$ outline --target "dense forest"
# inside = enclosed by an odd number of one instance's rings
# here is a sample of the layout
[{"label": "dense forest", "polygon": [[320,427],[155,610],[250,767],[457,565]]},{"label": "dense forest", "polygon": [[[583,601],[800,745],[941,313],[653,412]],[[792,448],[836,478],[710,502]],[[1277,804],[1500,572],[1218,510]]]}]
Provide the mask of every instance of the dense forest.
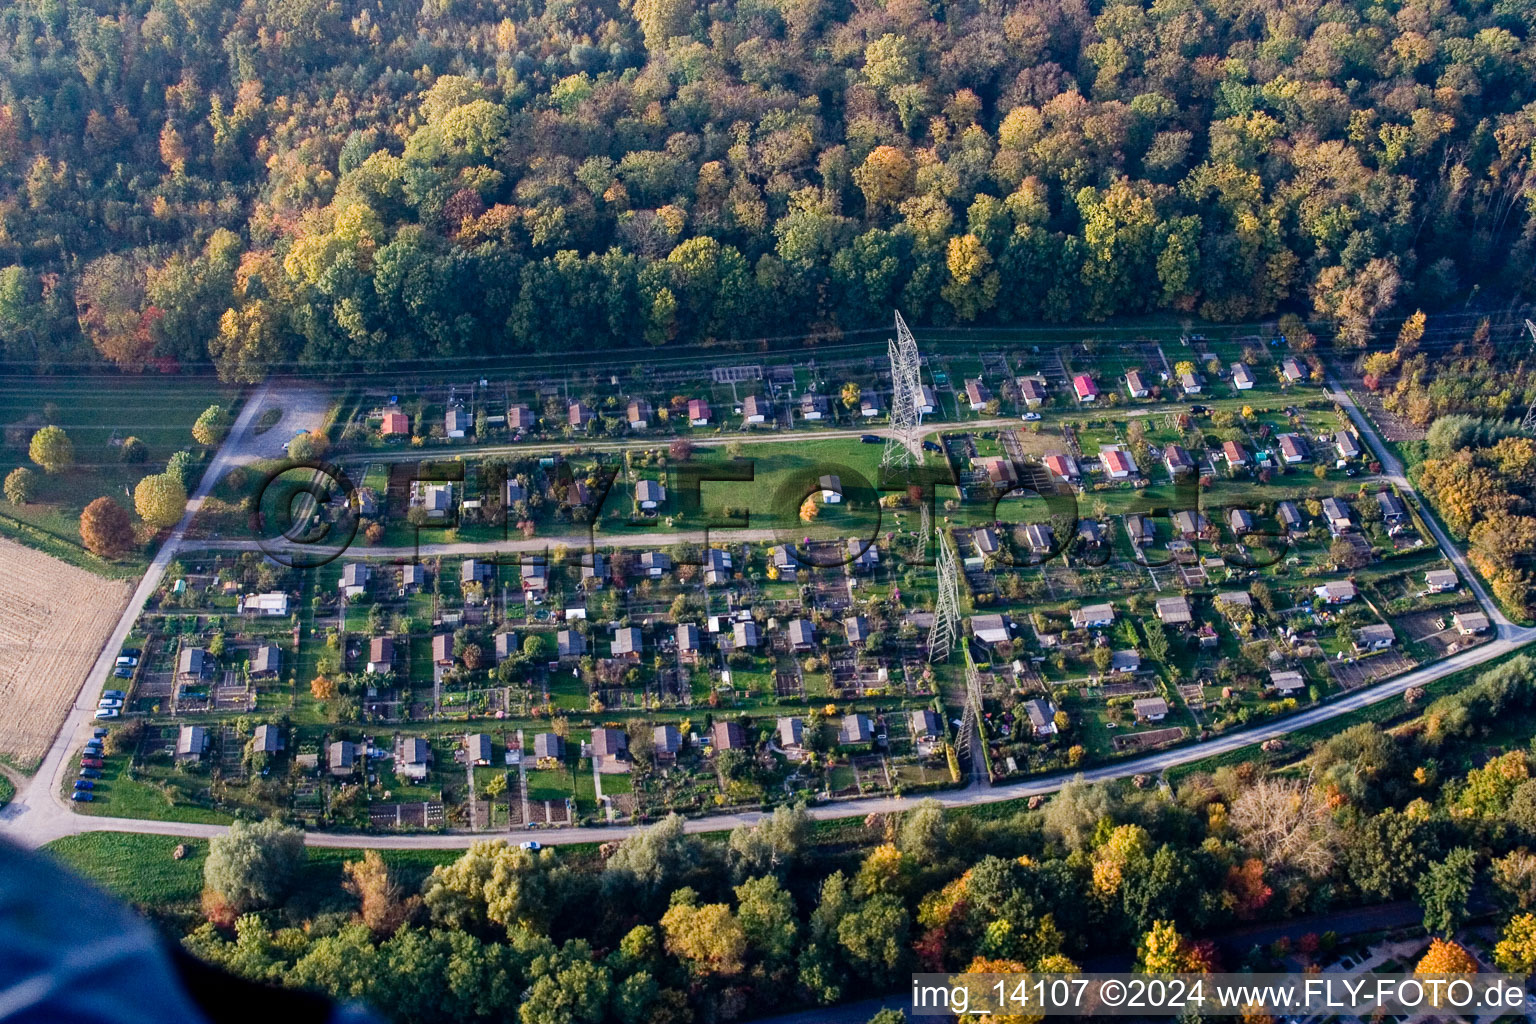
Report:
[{"label": "dense forest", "polygon": [[421,4],[325,0],[20,0],[0,9],[0,340],[8,363],[42,368],[94,359],[132,369],[214,363],[227,380],[253,380],[277,363],[326,366],[847,331],[885,324],[894,305],[924,324],[1089,320],[1153,311],[1247,321],[1285,309],[1337,323],[1344,342],[1368,341],[1375,315],[1410,303],[1431,312],[1465,295],[1529,291],[1533,230],[1529,207],[1536,114],[1530,6],[1511,0],[1368,2],[1018,0],[1010,3],[835,0],[429,0]]},{"label": "dense forest", "polygon": [[1522,655],[1437,699],[1409,690],[1410,720],[1391,730],[1367,721],[1320,741],[1287,771],[1266,775],[1250,762],[1188,777],[1170,795],[1157,786],[1069,784],[1040,810],[944,811],[931,801],[820,837],[803,813],[781,808],[757,826],[740,826],[722,843],[687,835],[676,816],[592,855],[526,850],[502,841],[483,841],[418,884],[407,884],[375,853],[346,865],[343,887],[317,902],[291,892],[305,850],[302,834],[271,819],[215,839],[205,865],[201,920],[184,939],[188,949],[245,976],[370,1001],[402,1023],[518,1020],[521,1024],[722,1022],[904,989],[911,970],[1076,970],[1095,961],[1152,972],[1272,969],[1285,957],[1326,957],[1327,934],[1301,934],[1294,946],[1249,948],[1210,941],[1225,929],[1391,900],[1417,898],[1427,932],[1448,941],[1466,924],[1475,885],[1491,898],[1503,937],[1493,953],[1502,968],[1522,975],[1536,971],[1536,759],[1517,745],[1489,759],[1489,743],[1528,735],[1536,705],[1536,664]]}]

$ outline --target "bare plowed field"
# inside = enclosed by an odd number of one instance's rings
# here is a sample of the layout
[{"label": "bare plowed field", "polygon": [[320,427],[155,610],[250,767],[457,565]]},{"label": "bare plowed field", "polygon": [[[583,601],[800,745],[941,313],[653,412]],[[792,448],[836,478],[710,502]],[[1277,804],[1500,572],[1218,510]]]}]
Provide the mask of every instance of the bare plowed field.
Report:
[{"label": "bare plowed field", "polygon": [[11,541],[0,539],[0,752],[25,767],[42,759],[102,646],[111,633],[131,593],[129,582],[108,580]]}]

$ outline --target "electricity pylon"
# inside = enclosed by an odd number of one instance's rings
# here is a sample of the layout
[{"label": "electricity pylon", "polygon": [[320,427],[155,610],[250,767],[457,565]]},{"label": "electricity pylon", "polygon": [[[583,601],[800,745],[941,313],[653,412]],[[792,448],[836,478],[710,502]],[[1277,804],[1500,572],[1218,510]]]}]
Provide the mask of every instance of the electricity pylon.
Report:
[{"label": "electricity pylon", "polygon": [[928,655],[930,663],[947,661],[960,634],[960,618],[958,592],[958,561],[950,541],[946,534],[941,531],[938,537],[937,570],[938,593],[935,608],[935,616],[928,640]]},{"label": "electricity pylon", "polygon": [[920,359],[915,339],[898,311],[895,316],[897,337],[887,342],[893,388],[890,416],[891,435],[887,440],[880,467],[902,467],[915,465],[921,462],[920,429],[922,415],[921,406]]}]

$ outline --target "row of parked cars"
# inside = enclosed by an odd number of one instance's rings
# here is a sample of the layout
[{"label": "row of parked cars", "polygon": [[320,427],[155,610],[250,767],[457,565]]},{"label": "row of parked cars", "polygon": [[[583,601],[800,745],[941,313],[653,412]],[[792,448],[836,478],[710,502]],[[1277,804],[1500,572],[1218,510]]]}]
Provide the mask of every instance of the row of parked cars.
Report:
[{"label": "row of parked cars", "polygon": [[74,782],[72,800],[79,802],[91,802],[95,799],[94,790],[97,779],[101,778],[104,765],[104,739],[108,733],[106,728],[96,728],[92,737],[86,744],[81,754],[79,776]]},{"label": "row of parked cars", "polygon": [[[74,784],[71,799],[77,802],[94,802],[96,781],[101,778],[104,765],[104,740],[109,730],[98,726],[81,752],[79,772]],[[98,720],[118,719],[121,715],[126,697],[124,690],[108,689],[102,692],[94,717]],[[130,679],[142,653],[141,649],[123,649],[115,660],[114,677]]]},{"label": "row of parked cars", "polygon": [[[103,692],[98,702],[98,708],[94,716],[97,720],[108,720],[120,717],[126,695],[123,690],[110,689]],[[116,659],[114,676],[118,678],[130,678],[142,652],[138,649],[124,649]]]}]

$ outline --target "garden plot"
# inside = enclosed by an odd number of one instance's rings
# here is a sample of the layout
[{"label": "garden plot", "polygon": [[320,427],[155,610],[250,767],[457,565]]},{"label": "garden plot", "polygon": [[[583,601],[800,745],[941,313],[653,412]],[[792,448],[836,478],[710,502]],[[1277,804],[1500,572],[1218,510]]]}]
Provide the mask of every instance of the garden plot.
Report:
[{"label": "garden plot", "polygon": [[255,690],[241,674],[231,669],[227,669],[222,672],[222,679],[213,686],[213,705],[219,711],[244,712],[254,710],[256,701]]},{"label": "garden plot", "polygon": [[1328,666],[1333,679],[1344,689],[1353,689],[1368,685],[1378,680],[1401,674],[1413,668],[1415,661],[1396,650],[1388,650],[1357,661],[1329,661]]},{"label": "garden plot", "polygon": [[1173,727],[1130,734],[1116,735],[1112,741],[1115,750],[1120,753],[1144,751],[1182,740],[1186,731],[1180,727]]},{"label": "garden plot", "polygon": [[26,766],[41,760],[126,603],[132,588],[127,582],[109,580],[8,540],[0,540],[0,605],[6,612],[0,619],[0,703],[7,711],[0,719],[0,754]]},{"label": "garden plot", "polygon": [[427,828],[440,827],[445,823],[444,806],[437,802],[413,802],[371,805],[369,809],[369,826],[376,829],[403,828]]}]

